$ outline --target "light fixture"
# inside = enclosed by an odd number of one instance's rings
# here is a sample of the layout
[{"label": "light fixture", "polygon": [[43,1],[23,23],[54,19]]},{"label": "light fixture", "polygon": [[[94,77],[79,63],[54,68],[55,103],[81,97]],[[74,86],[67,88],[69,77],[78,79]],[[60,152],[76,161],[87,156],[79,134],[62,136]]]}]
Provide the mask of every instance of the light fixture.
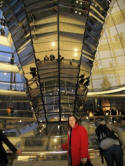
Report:
[{"label": "light fixture", "polygon": [[77,14],[77,11],[74,12]]},{"label": "light fixture", "polygon": [[52,41],[51,46],[55,47],[53,46],[56,46],[56,44],[57,43],[53,42]]},{"label": "light fixture", "polygon": [[79,50],[76,48],[74,48],[74,51],[77,52]]},{"label": "light fixture", "polygon": [[89,119],[87,115],[86,117],[87,121]]},{"label": "light fixture", "polygon": [[4,75],[7,75],[7,73],[4,73]]},{"label": "light fixture", "polygon": [[76,53],[73,55],[76,57],[79,55]]},{"label": "light fixture", "polygon": [[54,140],[55,144],[57,141],[56,137]]},{"label": "light fixture", "polygon": [[94,116],[95,115],[91,112],[89,112],[89,118],[93,118]]},{"label": "light fixture", "polygon": [[108,116],[109,114],[107,111],[105,115]]}]

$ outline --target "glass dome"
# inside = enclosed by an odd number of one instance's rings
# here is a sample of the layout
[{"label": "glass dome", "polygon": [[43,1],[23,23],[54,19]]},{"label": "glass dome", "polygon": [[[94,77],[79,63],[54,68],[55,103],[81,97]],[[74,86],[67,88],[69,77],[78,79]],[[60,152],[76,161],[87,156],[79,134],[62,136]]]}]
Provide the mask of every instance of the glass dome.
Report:
[{"label": "glass dome", "polygon": [[89,91],[102,91],[112,89],[118,89],[125,86],[125,27],[125,1],[123,0],[120,0],[112,2],[114,3],[112,8],[108,11],[108,14],[99,43],[94,64],[92,71],[91,80],[89,88]]}]

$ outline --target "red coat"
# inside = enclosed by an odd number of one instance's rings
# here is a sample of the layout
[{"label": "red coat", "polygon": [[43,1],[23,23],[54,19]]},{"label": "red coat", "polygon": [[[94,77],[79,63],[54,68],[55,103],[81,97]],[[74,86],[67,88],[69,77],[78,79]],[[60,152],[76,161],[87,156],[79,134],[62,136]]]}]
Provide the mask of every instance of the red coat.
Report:
[{"label": "red coat", "polygon": [[[84,127],[77,124],[76,124],[74,128],[72,128],[71,144],[71,148],[72,160],[72,166],[79,166],[81,159],[82,158],[89,158],[88,155],[88,135],[86,129]],[[69,148],[69,132],[68,134],[67,143],[62,145],[62,149],[64,150],[68,150]]]}]

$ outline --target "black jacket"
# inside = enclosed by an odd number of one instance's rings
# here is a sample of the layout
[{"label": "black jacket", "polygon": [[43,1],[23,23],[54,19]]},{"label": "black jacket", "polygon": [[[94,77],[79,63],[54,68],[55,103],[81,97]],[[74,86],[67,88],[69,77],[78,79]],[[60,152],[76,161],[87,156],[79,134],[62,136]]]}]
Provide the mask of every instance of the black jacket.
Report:
[{"label": "black jacket", "polygon": [[8,139],[4,133],[0,130],[0,161],[6,163],[8,162],[5,149],[4,148],[2,144],[4,142],[10,149],[11,150],[12,150],[15,154],[17,150],[14,146]]}]

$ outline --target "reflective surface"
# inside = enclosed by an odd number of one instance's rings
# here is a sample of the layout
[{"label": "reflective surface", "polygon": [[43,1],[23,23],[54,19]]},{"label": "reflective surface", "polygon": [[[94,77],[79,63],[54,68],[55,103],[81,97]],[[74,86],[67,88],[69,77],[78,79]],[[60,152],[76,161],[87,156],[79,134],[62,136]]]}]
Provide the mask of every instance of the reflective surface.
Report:
[{"label": "reflective surface", "polygon": [[86,96],[88,89],[89,81],[94,59],[100,36],[107,12],[110,6],[110,0],[97,1],[83,0],[84,1],[76,0],[51,0],[53,1],[45,0],[41,1],[27,0],[22,1],[20,0],[13,0],[9,1],[5,0],[2,8],[9,30],[11,33],[20,61],[24,75],[25,76],[28,89],[27,89],[36,118],[39,125],[41,126],[43,121],[47,123],[53,121],[61,122],[67,120],[67,116],[73,112],[80,112],[83,107],[86,100]]}]

